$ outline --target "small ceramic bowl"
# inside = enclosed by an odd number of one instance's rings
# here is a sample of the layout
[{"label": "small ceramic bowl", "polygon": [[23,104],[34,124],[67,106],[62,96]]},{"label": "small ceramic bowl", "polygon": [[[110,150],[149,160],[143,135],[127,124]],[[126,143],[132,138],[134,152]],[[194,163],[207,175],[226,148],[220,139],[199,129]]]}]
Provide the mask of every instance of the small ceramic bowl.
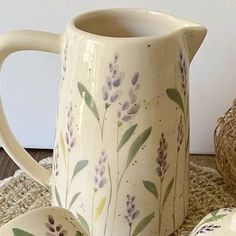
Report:
[{"label": "small ceramic bowl", "polygon": [[224,209],[217,210],[212,212],[202,219],[199,223],[194,229],[190,235],[191,236],[202,236],[200,235],[209,236],[235,236],[236,234],[236,208],[222,208]]},{"label": "small ceramic bowl", "polygon": [[0,228],[0,236],[39,236],[43,235],[48,236],[89,236],[79,223],[77,219],[72,215],[72,213],[62,208],[52,207],[46,207],[48,208],[43,208],[31,211],[22,215],[17,217],[11,221]]}]

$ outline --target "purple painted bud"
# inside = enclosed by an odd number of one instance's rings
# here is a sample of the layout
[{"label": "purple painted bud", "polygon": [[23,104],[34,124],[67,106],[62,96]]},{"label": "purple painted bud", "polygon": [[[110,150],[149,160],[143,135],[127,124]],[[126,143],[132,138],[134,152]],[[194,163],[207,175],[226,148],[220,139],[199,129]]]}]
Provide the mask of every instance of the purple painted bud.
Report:
[{"label": "purple painted bud", "polygon": [[132,88],[131,90],[130,88],[129,92],[129,96],[131,104],[136,102],[137,98],[137,96]]},{"label": "purple painted bud", "polygon": [[132,116],[128,115],[126,115],[122,117],[122,121],[127,122],[131,120]]},{"label": "purple painted bud", "polygon": [[117,64],[115,64],[114,66],[113,64],[112,74],[112,78],[115,78],[117,75],[119,71],[119,68]]},{"label": "purple painted bud", "polygon": [[109,71],[112,72],[113,70],[113,64],[111,63],[109,63]]},{"label": "purple painted bud", "polygon": [[140,105],[138,104],[133,104],[129,109],[127,112],[130,116],[131,115],[135,114],[139,111]]},{"label": "purple painted bud", "polygon": [[106,83],[109,89],[111,90],[112,88],[112,79],[108,76],[106,80]]},{"label": "purple painted bud", "polygon": [[121,95],[122,91],[121,90],[117,90],[112,96],[111,94],[110,101],[110,102],[114,103]]},{"label": "purple painted bud", "polygon": [[115,64],[118,60],[118,54],[116,53],[114,57],[114,62]]},{"label": "purple painted bud", "polygon": [[105,176],[104,178],[103,178],[100,180],[98,185],[100,189],[101,188],[104,187],[107,181]]},{"label": "purple painted bud", "polygon": [[122,109],[123,111],[128,109],[129,107],[129,102],[127,100],[124,104],[123,102]]},{"label": "purple painted bud", "polygon": [[132,215],[132,220],[136,219],[138,217],[139,213],[138,209],[137,211],[135,211]]},{"label": "purple painted bud", "polygon": [[134,86],[137,82],[139,77],[139,73],[137,72],[136,72],[131,81],[132,81],[132,85]]},{"label": "purple painted bud", "polygon": [[105,166],[103,164],[100,168],[99,174],[101,178],[105,173]]},{"label": "purple painted bud", "polygon": [[102,94],[104,101],[107,101],[109,96],[108,87],[107,86],[103,86],[102,90]]}]

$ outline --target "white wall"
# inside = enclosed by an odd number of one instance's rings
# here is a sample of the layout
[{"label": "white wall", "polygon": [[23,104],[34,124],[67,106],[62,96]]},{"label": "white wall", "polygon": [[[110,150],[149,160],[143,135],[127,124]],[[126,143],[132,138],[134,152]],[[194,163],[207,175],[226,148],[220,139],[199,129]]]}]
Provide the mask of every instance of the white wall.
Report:
[{"label": "white wall", "polygon": [[[191,100],[191,153],[213,153],[212,133],[216,124],[216,120],[230,105],[235,96],[236,80],[236,32],[235,28],[236,20],[236,1],[232,0],[143,0],[69,0],[0,0],[0,33],[18,29],[37,29],[62,33],[67,22],[74,16],[82,12],[98,8],[119,7],[127,7],[144,8],[163,11],[201,23],[208,27],[209,32],[204,44],[192,63],[190,84]],[[22,52],[10,56],[3,67],[1,78],[1,89],[6,112],[11,127],[19,140],[25,147],[40,148],[51,148],[54,136],[56,105],[60,65],[60,60],[58,56],[35,52]]]}]

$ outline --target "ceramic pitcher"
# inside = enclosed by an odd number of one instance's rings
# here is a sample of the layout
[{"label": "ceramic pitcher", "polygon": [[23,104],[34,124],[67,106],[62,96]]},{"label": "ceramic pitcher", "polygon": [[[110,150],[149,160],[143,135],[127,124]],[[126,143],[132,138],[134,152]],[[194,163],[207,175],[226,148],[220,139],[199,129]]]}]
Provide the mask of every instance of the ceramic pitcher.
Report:
[{"label": "ceramic pitcher", "polygon": [[62,76],[60,87],[52,174],[38,165],[19,144],[8,127],[2,107],[0,105],[0,136],[2,145],[15,162],[39,183],[51,188],[52,192],[52,205],[68,209],[77,217],[80,223],[91,236],[158,236],[169,235],[183,223],[187,212],[188,198],[188,155],[189,139],[188,78],[190,62],[201,44],[206,34],[206,28],[197,24],[182,20],[166,14],[144,10],[124,9],[109,9],[90,12],[78,16],[69,23],[64,34],[60,35],[45,32],[27,31],[11,32],[0,36],[0,59],[2,63],[10,53],[21,50],[38,50],[62,54]]}]

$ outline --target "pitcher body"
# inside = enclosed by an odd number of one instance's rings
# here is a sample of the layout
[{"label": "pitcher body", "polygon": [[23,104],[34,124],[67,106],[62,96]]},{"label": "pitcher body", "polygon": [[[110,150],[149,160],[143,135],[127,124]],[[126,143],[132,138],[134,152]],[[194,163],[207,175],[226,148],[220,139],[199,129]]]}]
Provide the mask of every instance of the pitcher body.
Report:
[{"label": "pitcher body", "polygon": [[187,214],[188,198],[189,110],[189,99],[188,78],[190,62],[205,37],[206,29],[202,26],[173,17],[166,14],[143,10],[125,9],[106,9],[83,14],[71,21],[62,36],[46,32],[24,31],[9,33],[0,37],[0,62],[3,62],[7,55],[17,50],[40,50],[62,54],[62,76],[60,87],[52,175],[33,160],[19,144],[9,129],[0,100],[0,140],[4,148],[15,162],[41,184],[52,189],[52,205],[70,209],[89,236],[163,236],[172,234],[183,222]]}]

